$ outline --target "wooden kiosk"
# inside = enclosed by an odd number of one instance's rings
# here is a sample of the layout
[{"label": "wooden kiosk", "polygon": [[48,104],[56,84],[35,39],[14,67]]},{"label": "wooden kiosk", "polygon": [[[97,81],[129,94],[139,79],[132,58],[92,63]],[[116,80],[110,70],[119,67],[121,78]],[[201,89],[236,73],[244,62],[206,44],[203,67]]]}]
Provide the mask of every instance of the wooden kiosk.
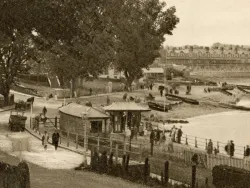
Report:
[{"label": "wooden kiosk", "polygon": [[129,130],[133,130],[136,128],[138,131],[141,121],[141,112],[145,112],[150,111],[149,107],[148,106],[144,106],[138,103],[132,102],[116,102],[108,106],[104,107],[104,110],[110,114],[110,125],[112,130],[111,133],[112,137],[116,139],[117,140],[122,140],[126,139],[126,131]]}]

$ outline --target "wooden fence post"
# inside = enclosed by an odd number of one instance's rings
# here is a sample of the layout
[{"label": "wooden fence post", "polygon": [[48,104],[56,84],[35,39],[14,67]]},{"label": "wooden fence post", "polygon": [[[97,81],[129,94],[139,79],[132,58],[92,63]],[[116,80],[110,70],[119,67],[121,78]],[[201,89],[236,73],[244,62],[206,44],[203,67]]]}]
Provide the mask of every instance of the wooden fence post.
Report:
[{"label": "wooden fence post", "polygon": [[55,127],[57,130],[57,115],[55,118]]},{"label": "wooden fence post", "polygon": [[110,137],[110,153],[112,153],[112,139]]},{"label": "wooden fence post", "polygon": [[151,156],[153,156],[153,150],[154,144],[154,140],[152,140],[151,143],[150,147],[151,151]]},{"label": "wooden fence post", "polygon": [[60,129],[59,131],[60,139],[60,145],[61,143],[61,142],[62,138],[61,140],[62,135],[62,131]]},{"label": "wooden fence post", "polygon": [[76,134],[76,149],[78,149],[78,134]]},{"label": "wooden fence post", "polygon": [[30,128],[32,128],[32,117],[30,117]]},{"label": "wooden fence post", "polygon": [[219,154],[219,142],[217,142],[217,150]]},{"label": "wooden fence post", "polygon": [[195,136],[195,147],[198,148],[197,139]]},{"label": "wooden fence post", "polygon": [[115,157],[115,161],[117,165],[118,163],[118,144],[116,144]]},{"label": "wooden fence post", "polygon": [[139,156],[139,162],[143,161],[142,160],[142,153],[143,155],[142,148],[142,144],[140,144],[139,153],[140,153]]},{"label": "wooden fence post", "polygon": [[67,147],[69,147],[69,131],[67,131]]},{"label": "wooden fence post", "polygon": [[144,181],[147,182],[147,178],[149,174],[149,159],[147,158],[145,159],[144,172]]},{"label": "wooden fence post", "polygon": [[124,143],[123,154],[126,155],[126,140],[124,140]]},{"label": "wooden fence post", "polygon": [[195,188],[196,182],[196,165],[192,165],[192,181],[191,188]]},{"label": "wooden fence post", "polygon": [[169,163],[167,160],[165,163],[165,169],[163,170],[165,170],[164,174],[165,178],[164,177],[165,181],[165,184],[168,184],[169,178]]},{"label": "wooden fence post", "polygon": [[122,165],[123,169],[125,169],[126,161],[126,155],[123,155],[122,161]]},{"label": "wooden fence post", "polygon": [[130,155],[128,154],[126,158],[125,169],[126,172],[128,172],[129,161],[130,159]]},{"label": "wooden fence post", "polygon": [[207,139],[205,139],[206,143],[205,148],[206,151],[208,146]]},{"label": "wooden fence post", "polygon": [[[100,137],[98,135],[97,142],[97,151],[99,154],[100,144]],[[110,154],[112,152],[111,150]]]}]

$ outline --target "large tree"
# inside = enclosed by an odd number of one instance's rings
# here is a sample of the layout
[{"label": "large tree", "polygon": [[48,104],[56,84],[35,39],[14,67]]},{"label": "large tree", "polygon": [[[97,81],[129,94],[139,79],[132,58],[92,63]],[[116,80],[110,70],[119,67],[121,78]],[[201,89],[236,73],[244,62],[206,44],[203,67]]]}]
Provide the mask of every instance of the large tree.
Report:
[{"label": "large tree", "polygon": [[[18,34],[17,33],[13,33],[12,40],[8,40],[8,37],[4,38],[0,44],[0,92],[4,97],[5,105],[8,105],[9,101],[9,94],[11,85],[15,83],[17,78],[18,74],[22,73],[26,73],[30,68],[28,64],[27,65],[28,60],[32,58],[32,46],[27,38],[18,36]],[[3,34],[2,37],[4,36]]]},{"label": "large tree", "polygon": [[49,65],[52,71],[68,80],[74,80],[77,76],[88,77],[91,75],[96,77],[103,69],[108,64],[114,53],[112,50],[113,42],[113,35],[111,29],[111,22],[110,15],[114,14],[118,11],[116,8],[117,4],[116,0],[66,0],[54,0],[50,1],[46,0],[0,0],[0,31],[11,40],[5,42],[6,46],[10,44],[14,41],[13,34],[15,31],[21,37],[28,35],[32,41],[37,52],[35,60],[39,63],[46,61],[53,60]]},{"label": "large tree", "polygon": [[175,15],[175,7],[166,8],[166,4],[157,0],[120,0],[120,12],[117,17],[113,19],[115,33],[114,37],[116,45],[116,60],[114,63],[116,68],[124,73],[126,80],[126,89],[129,89],[133,81],[138,78],[142,77],[142,68],[148,68],[150,64],[152,64],[155,59],[160,56],[159,51],[164,40],[164,35],[172,35],[172,31],[175,27],[179,20]]}]

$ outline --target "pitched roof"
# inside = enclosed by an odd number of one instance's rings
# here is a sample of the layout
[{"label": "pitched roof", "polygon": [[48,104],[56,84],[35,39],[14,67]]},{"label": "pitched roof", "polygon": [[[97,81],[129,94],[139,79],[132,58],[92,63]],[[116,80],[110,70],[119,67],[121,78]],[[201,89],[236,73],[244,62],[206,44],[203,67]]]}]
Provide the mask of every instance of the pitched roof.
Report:
[{"label": "pitched roof", "polygon": [[73,103],[71,103],[68,105],[60,108],[59,111],[63,113],[78,117],[82,117],[82,113],[85,112],[89,113],[88,114],[88,118],[93,119],[108,118],[110,117],[106,114],[92,107],[84,106],[79,104]]},{"label": "pitched roof", "polygon": [[107,111],[150,111],[149,107],[147,106],[143,106],[137,103],[133,102],[115,102],[108,106],[104,107],[104,110]]}]

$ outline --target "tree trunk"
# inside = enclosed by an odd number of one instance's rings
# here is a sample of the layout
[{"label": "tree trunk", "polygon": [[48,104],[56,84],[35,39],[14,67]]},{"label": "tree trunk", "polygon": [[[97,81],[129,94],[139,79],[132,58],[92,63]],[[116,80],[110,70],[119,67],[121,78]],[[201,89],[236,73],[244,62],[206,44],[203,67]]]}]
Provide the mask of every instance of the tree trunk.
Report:
[{"label": "tree trunk", "polygon": [[125,87],[125,91],[132,91],[132,83],[134,79],[130,78],[126,79]]},{"label": "tree trunk", "polygon": [[72,78],[71,92],[72,98],[76,97],[75,96],[76,86],[76,78]]},{"label": "tree trunk", "polygon": [[4,98],[4,106],[8,106],[9,104],[9,93],[5,93],[7,94],[3,94]]},{"label": "tree trunk", "polygon": [[125,71],[125,75],[126,81],[124,90],[127,91],[132,91],[132,90],[131,86],[134,80],[134,77],[130,75],[127,71]]}]

